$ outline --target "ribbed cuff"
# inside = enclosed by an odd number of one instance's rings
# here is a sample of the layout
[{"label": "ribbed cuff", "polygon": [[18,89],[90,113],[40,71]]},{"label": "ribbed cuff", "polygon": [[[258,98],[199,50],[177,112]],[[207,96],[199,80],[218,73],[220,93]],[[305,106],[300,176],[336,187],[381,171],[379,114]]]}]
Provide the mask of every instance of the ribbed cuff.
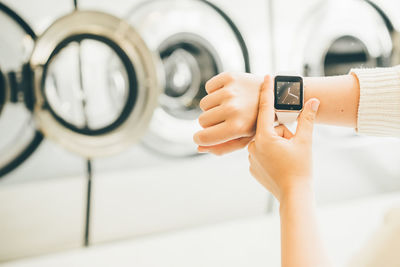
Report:
[{"label": "ribbed cuff", "polygon": [[360,87],[360,96],[358,112],[357,131],[362,134],[378,136],[391,136],[400,137],[400,66],[389,68],[359,69],[353,69],[349,72],[356,75],[359,81]]}]

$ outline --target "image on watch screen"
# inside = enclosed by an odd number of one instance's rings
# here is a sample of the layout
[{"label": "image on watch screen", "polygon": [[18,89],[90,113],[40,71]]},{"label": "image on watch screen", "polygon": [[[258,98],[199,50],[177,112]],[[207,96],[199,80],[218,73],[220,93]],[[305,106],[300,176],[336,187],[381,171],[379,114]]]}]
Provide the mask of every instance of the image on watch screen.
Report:
[{"label": "image on watch screen", "polygon": [[274,89],[275,97],[275,109],[294,110],[301,110],[302,108],[303,89],[302,78],[295,76],[277,76],[275,79],[275,91]]}]

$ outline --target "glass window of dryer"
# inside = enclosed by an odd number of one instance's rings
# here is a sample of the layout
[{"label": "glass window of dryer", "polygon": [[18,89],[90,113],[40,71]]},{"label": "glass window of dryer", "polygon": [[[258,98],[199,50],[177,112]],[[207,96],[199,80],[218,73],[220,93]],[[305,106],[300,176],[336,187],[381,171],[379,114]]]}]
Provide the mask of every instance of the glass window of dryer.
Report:
[{"label": "glass window of dryer", "polygon": [[247,48],[239,30],[231,19],[217,7],[207,1],[175,0],[168,1],[160,0],[150,0],[133,7],[127,17],[128,22],[139,31],[146,43],[159,59],[160,63],[159,74],[164,81],[163,92],[159,99],[159,106],[155,111],[148,133],[143,140],[145,145],[158,153],[170,156],[182,156],[197,155],[197,150],[192,138],[193,134],[200,129],[197,119],[200,113],[199,102],[206,95],[205,84],[209,79],[221,72],[227,71],[250,72]]},{"label": "glass window of dryer", "polygon": [[199,104],[200,100],[206,95],[204,88],[207,81],[212,77],[219,73],[221,68],[218,56],[211,45],[204,39],[194,34],[185,33],[187,34],[177,34],[172,36],[167,39],[159,46],[158,50],[163,64],[165,76],[165,86],[164,93],[160,99],[160,104],[164,110],[176,118],[192,120],[197,118],[200,113]]},{"label": "glass window of dryer", "polygon": [[324,74],[327,76],[331,76],[345,74],[349,72],[351,68],[355,68],[361,66],[366,68],[370,67],[385,66],[389,66],[390,62],[390,59],[388,55],[382,54],[376,57],[372,56],[363,42],[357,38],[353,36],[342,36],[333,41],[331,45],[328,49],[324,59]]},{"label": "glass window of dryer", "polygon": [[57,119],[70,129],[90,135],[100,134],[122,122],[126,113],[132,108],[135,101],[135,91],[129,89],[130,82],[128,78],[132,78],[132,84],[135,84],[135,77],[129,77],[123,59],[123,53],[113,46],[99,40],[99,37],[92,36],[88,38],[76,36],[74,38],[63,42],[56,48],[45,69],[44,94],[50,109]]}]

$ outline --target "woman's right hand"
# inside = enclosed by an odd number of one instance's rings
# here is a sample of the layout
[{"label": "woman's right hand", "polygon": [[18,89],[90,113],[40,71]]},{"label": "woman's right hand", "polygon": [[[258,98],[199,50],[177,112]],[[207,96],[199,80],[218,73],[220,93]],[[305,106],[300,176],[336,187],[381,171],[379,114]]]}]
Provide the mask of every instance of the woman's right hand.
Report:
[{"label": "woman's right hand", "polygon": [[274,99],[272,77],[266,76],[261,92],[260,97],[258,119],[255,140],[250,143],[248,147],[251,174],[280,201],[286,196],[294,191],[299,194],[303,189],[306,195],[311,187],[312,143],[313,126],[319,105],[319,100],[315,99],[311,99],[306,102],[298,120],[298,125],[295,134],[291,133],[284,125],[274,126],[275,115],[274,106]]}]

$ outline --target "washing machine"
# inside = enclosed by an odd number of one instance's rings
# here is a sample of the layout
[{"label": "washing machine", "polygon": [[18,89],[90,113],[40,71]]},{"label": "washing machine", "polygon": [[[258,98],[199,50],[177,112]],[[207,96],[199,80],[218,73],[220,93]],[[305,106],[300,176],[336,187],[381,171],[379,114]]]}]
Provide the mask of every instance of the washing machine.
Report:
[{"label": "washing machine", "polygon": [[[352,67],[386,67],[398,63],[397,35],[390,27],[386,18],[374,7],[368,1],[350,0],[338,1],[320,0],[294,1],[287,0],[283,1],[273,1],[274,17],[273,22],[274,48],[276,60],[276,72],[286,72],[300,74],[306,76],[327,76],[347,74]],[[343,199],[399,189],[398,178],[400,171],[398,159],[399,144],[398,140],[387,138],[378,138],[357,136],[354,130],[338,127],[318,125],[315,130],[314,156],[314,170],[317,186],[317,199],[321,202]],[[387,1],[394,5],[396,1]],[[390,8],[395,10],[394,6]]]},{"label": "washing machine", "polygon": [[239,1],[200,1],[196,0],[142,1],[128,1],[120,0],[116,2],[103,1],[81,0],[79,4],[81,9],[106,11],[123,18],[137,30],[159,61],[162,90],[158,106],[155,110],[148,130],[140,143],[126,152],[113,157],[105,158],[94,161],[94,174],[92,198],[93,202],[90,237],[91,243],[98,243],[130,236],[137,236],[184,227],[215,222],[240,217],[266,213],[269,195],[249,176],[246,150],[221,158],[209,155],[198,155],[192,140],[193,134],[200,128],[196,119],[200,112],[197,104],[205,94],[204,85],[207,80],[216,74],[224,71],[243,72],[250,72],[262,75],[271,72],[272,64],[270,54],[269,10],[267,1],[255,1],[252,5]]},{"label": "washing machine", "polygon": [[[0,208],[0,233],[2,237],[0,243],[0,261],[3,261],[50,251],[81,246],[84,229],[84,208],[83,204],[86,184],[83,175],[84,161],[79,157],[44,139],[43,134],[38,128],[29,104],[22,77],[24,66],[28,63],[36,41],[43,28],[48,26],[59,15],[70,11],[73,7],[72,3],[66,2],[54,4],[43,1],[0,1],[0,28],[2,33],[0,44],[1,93],[0,130],[0,201],[3,203]],[[46,5],[54,11],[48,13],[41,7]],[[46,237],[42,237],[44,233],[49,233]]]},{"label": "washing machine", "polygon": [[[19,142],[23,150],[18,150],[14,138],[9,142],[21,160],[2,176],[0,185],[2,203],[9,203],[0,210],[1,218],[9,218],[0,224],[0,232],[7,234],[0,259],[5,260],[61,249],[102,242],[246,216],[263,214],[267,211],[268,195],[248,174],[247,155],[244,151],[222,158],[198,154],[192,140],[193,133],[200,129],[196,119],[200,111],[197,104],[205,94],[204,85],[209,78],[222,71],[249,72],[263,75],[272,71],[270,48],[269,15],[268,1],[256,1],[251,6],[241,1],[207,1],[193,0],[115,1],[71,0],[34,2],[22,1],[4,1],[14,15],[6,14],[4,20],[16,28],[15,33],[4,36],[19,39],[6,42],[4,59],[24,55],[13,70],[1,65],[1,118],[8,122],[1,129],[16,127],[16,121],[22,121],[32,134]],[[18,97],[10,98],[11,81],[17,81]],[[32,34],[27,33],[23,25],[31,26]],[[15,119],[20,113],[26,117],[25,121]],[[19,110],[7,114],[9,106]],[[11,137],[20,138],[19,134],[10,133]],[[27,50],[20,54],[20,46]]]},{"label": "washing machine", "polygon": [[[72,1],[65,2],[66,8],[41,31],[39,25],[35,32],[17,12],[19,4],[25,9],[33,3],[13,3],[8,6],[1,4],[5,30],[2,60],[2,86],[4,107],[1,114],[3,139],[1,170],[2,203],[7,203],[0,212],[3,218],[0,228],[5,237],[2,241],[7,249],[1,250],[0,258],[4,260],[51,250],[82,245],[86,240],[89,208],[87,202],[90,196],[91,158],[118,153],[136,143],[146,130],[158,101],[160,88],[156,63],[152,53],[137,32],[124,20],[103,12],[78,10]],[[87,183],[83,170],[87,161]],[[41,144],[44,135],[48,144]],[[58,233],[53,236],[49,231]],[[47,7],[51,10],[52,4]],[[42,27],[44,23],[38,22]]]}]

